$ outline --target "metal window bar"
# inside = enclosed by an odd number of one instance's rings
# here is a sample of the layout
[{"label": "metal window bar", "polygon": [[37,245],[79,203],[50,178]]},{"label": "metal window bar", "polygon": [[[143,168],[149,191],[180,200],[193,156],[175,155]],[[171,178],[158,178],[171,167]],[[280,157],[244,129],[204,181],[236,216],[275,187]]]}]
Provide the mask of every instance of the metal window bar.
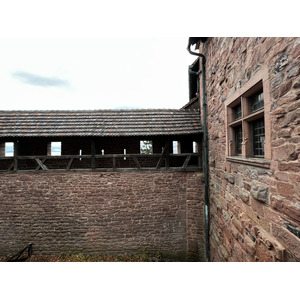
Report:
[{"label": "metal window bar", "polygon": [[253,113],[260,110],[264,108],[264,97],[263,92],[260,92],[254,95],[250,98],[251,104],[251,113]]},{"label": "metal window bar", "polygon": [[264,157],[264,148],[265,132],[265,128],[264,119],[260,119],[253,122],[252,121],[252,125],[253,131],[252,129],[253,137],[253,156],[262,157]]},{"label": "metal window bar", "polygon": [[235,120],[241,119],[242,117],[242,115],[241,104],[240,104],[234,108],[234,114]]},{"label": "metal window bar", "polygon": [[242,142],[243,138],[242,131],[242,126],[239,126],[235,128],[235,145],[236,155],[241,155],[242,153]]}]

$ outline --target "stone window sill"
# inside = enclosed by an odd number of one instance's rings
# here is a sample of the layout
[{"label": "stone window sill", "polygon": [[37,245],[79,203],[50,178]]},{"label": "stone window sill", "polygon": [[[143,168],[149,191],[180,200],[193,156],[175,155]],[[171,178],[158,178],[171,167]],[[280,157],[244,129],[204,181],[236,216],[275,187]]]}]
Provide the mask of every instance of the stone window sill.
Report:
[{"label": "stone window sill", "polygon": [[249,165],[258,167],[263,168],[270,169],[270,160],[267,160],[263,158],[249,158],[238,156],[227,156],[226,159],[227,161],[242,164]]}]

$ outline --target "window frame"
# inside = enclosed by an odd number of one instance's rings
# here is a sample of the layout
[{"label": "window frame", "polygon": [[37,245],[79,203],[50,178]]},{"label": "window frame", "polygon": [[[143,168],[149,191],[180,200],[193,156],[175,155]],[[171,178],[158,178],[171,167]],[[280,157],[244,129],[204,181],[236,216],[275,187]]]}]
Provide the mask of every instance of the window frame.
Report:
[{"label": "window frame", "polygon": [[[265,164],[267,160],[271,160],[271,148],[270,137],[271,133],[270,114],[270,85],[268,77],[268,67],[262,66],[260,70],[245,84],[225,101],[225,115],[226,137],[226,156],[227,160],[235,160],[240,159],[242,163],[248,163],[251,161],[255,161],[255,163],[260,163]],[[265,135],[263,149],[264,147],[264,157],[254,154],[253,146],[254,146],[252,129],[254,121],[264,118]],[[238,126],[242,126],[242,132],[243,136],[242,143],[242,155],[237,155],[236,151],[235,130]],[[252,102],[251,97],[255,96],[261,92],[263,92],[263,97],[264,103],[263,107],[255,111],[251,112]],[[241,105],[242,114],[241,118],[236,118],[236,108]]]}]

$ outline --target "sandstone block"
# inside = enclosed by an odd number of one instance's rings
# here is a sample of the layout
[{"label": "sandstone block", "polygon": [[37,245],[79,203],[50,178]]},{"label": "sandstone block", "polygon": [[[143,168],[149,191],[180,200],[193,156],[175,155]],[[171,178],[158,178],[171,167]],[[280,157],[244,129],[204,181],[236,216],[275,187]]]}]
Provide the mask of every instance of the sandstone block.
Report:
[{"label": "sandstone block", "polygon": [[300,261],[300,250],[299,252],[300,246],[300,239],[290,232],[287,229],[276,224],[272,224],[272,232],[275,239],[279,241],[281,245],[287,249],[287,251],[291,253],[296,259],[296,260]]},{"label": "sandstone block", "polygon": [[288,73],[287,77],[290,78],[297,76],[300,74],[300,63],[295,63],[291,65],[287,70],[287,75]]},{"label": "sandstone block", "polygon": [[292,184],[284,182],[277,182],[277,190],[279,195],[286,197],[293,197],[294,193],[294,186]]},{"label": "sandstone block", "polygon": [[240,197],[244,203],[245,202],[247,204],[249,204],[249,193],[244,190],[240,189],[242,190],[239,190],[239,193]]},{"label": "sandstone block", "polygon": [[267,232],[262,228],[256,225],[255,230],[255,231],[257,238],[256,248],[259,261],[284,261],[285,253],[285,247],[276,240],[271,234]]},{"label": "sandstone block", "polygon": [[300,222],[300,204],[289,201],[276,195],[270,197],[271,202],[271,206],[276,210],[281,212],[288,216],[294,220]]},{"label": "sandstone block", "polygon": [[274,160],[283,161],[295,160],[297,157],[296,149],[295,145],[286,145],[274,149],[273,152],[273,156]]},{"label": "sandstone block", "polygon": [[232,220],[232,222],[237,229],[238,229],[240,233],[243,233],[243,227],[241,223],[237,218],[233,217]]},{"label": "sandstone block", "polygon": [[294,89],[299,89],[300,87],[300,80],[298,80],[293,86]]},{"label": "sandstone block", "polygon": [[288,55],[285,54],[281,56],[277,61],[275,65],[274,72],[275,74],[278,73],[284,69],[288,63]]},{"label": "sandstone block", "polygon": [[283,73],[279,74],[273,81],[271,85],[273,89],[274,88],[278,86],[283,82],[284,78],[284,74]]},{"label": "sandstone block", "polygon": [[234,175],[226,173],[224,177],[226,180],[232,184],[236,183],[235,182],[235,178]]},{"label": "sandstone block", "polygon": [[256,200],[267,204],[269,200],[269,188],[261,185],[259,185],[253,182],[251,185],[251,190],[250,192],[252,197]]}]

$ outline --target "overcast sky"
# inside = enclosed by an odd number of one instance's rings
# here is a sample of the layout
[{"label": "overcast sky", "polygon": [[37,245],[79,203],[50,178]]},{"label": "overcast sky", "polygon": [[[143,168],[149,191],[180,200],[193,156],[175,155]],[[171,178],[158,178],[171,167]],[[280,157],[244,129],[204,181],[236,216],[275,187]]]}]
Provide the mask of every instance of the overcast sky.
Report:
[{"label": "overcast sky", "polygon": [[126,38],[0,38],[0,78],[1,86],[0,93],[2,110],[57,109],[57,110],[135,108],[181,108],[188,100],[188,66],[197,58],[188,53],[187,48],[188,37],[176,38]]}]

